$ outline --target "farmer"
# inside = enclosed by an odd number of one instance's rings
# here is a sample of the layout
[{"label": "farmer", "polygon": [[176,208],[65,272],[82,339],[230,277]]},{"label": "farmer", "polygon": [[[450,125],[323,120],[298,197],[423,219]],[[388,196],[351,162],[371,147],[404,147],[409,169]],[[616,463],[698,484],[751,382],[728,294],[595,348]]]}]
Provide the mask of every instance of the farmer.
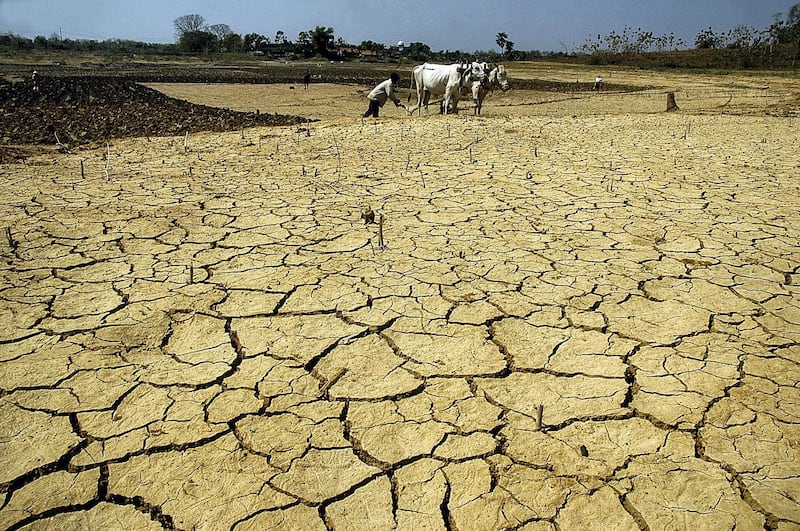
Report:
[{"label": "farmer", "polygon": [[396,72],[392,72],[390,78],[377,85],[368,95],[369,105],[368,110],[364,113],[363,117],[367,117],[371,116],[378,117],[380,108],[386,103],[387,99],[391,99],[394,103],[396,107],[401,107],[406,110],[406,106],[399,101],[395,92],[397,84],[399,80],[399,76]]},{"label": "farmer", "polygon": [[601,90],[603,80],[602,76],[598,75],[595,79],[594,83],[593,90]]},{"label": "farmer", "polygon": [[308,70],[305,70],[303,77],[303,81],[304,89],[308,90],[310,82],[311,76]]}]

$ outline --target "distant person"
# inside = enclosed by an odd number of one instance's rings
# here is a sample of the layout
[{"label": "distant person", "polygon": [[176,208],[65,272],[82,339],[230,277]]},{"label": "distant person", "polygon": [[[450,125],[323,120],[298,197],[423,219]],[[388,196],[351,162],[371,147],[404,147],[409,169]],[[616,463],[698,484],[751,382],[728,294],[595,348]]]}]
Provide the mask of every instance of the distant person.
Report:
[{"label": "distant person", "polygon": [[399,76],[396,72],[392,72],[390,78],[377,85],[368,95],[369,105],[368,110],[364,113],[363,117],[367,117],[371,116],[378,117],[380,108],[383,107],[387,100],[391,99],[394,103],[396,107],[401,107],[407,110],[406,106],[399,101],[396,94],[396,85],[399,80]]},{"label": "distant person", "polygon": [[39,78],[37,70],[33,70],[31,77],[32,89],[34,92],[39,91]]},{"label": "distant person", "polygon": [[303,80],[304,90],[308,90],[310,83],[311,76],[308,70],[304,71]]},{"label": "distant person", "polygon": [[602,76],[597,75],[594,82],[593,90],[601,90],[603,80]]}]

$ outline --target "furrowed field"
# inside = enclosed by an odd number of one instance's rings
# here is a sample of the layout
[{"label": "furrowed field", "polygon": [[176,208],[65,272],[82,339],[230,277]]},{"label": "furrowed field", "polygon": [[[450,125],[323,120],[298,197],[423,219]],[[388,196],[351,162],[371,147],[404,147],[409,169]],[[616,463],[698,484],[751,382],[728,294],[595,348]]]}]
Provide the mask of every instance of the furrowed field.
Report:
[{"label": "furrowed field", "polygon": [[[139,131],[126,113],[58,121],[33,98],[25,121],[5,110],[5,160],[0,166],[0,332],[0,527],[11,529],[560,530],[583,529],[799,529],[800,517],[800,89],[796,75],[668,73],[539,63],[507,63],[512,91],[491,93],[477,118],[468,97],[457,115],[411,115],[388,103],[378,119],[362,119],[368,91],[394,69],[400,73],[402,102],[410,92],[410,65],[381,66],[348,78],[329,74],[340,65],[283,66],[277,82],[180,82],[150,78],[140,85],[200,106],[181,107],[171,136]],[[299,118],[280,126],[229,124],[217,131],[180,125],[209,108]],[[49,144],[33,146],[12,137],[32,128]],[[99,80],[86,106],[110,94]],[[141,112],[138,100],[113,104],[122,112]],[[307,66],[314,77],[307,92],[298,80]],[[666,93],[673,92],[680,110],[666,113]],[[24,68],[5,70],[22,87]],[[603,91],[590,90],[596,73],[605,79]],[[57,81],[56,72],[45,72],[42,89]],[[108,133],[123,124],[133,136]]]}]

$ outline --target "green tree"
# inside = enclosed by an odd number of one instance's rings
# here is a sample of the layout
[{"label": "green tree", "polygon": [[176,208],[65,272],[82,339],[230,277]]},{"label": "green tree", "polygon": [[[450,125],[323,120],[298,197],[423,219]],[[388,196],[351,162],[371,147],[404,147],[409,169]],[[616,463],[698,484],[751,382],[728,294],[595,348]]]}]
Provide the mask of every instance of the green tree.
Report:
[{"label": "green tree", "polygon": [[300,53],[307,57],[313,56],[313,43],[311,35],[308,31],[303,31],[298,34],[296,43]]},{"label": "green tree", "polygon": [[[775,43],[780,44],[785,44],[794,43],[800,46],[800,2],[792,6],[784,20],[777,20],[768,30]],[[780,14],[776,14],[776,19],[779,19]]]},{"label": "green tree", "polygon": [[201,31],[190,31],[182,34],[178,41],[178,50],[190,53],[212,53],[218,51],[219,46],[219,42],[215,35],[209,32]]},{"label": "green tree", "polygon": [[505,45],[505,53],[506,57],[511,58],[513,53],[515,44],[514,42],[510,40],[506,40]]},{"label": "green tree", "polygon": [[412,42],[405,47],[405,55],[412,60],[420,62],[425,62],[430,60],[432,56],[432,52],[429,46],[420,42]]},{"label": "green tree", "polygon": [[42,35],[37,35],[34,39],[34,46],[37,48],[41,49],[45,49],[49,47],[49,42],[47,38]]},{"label": "green tree", "polygon": [[[782,35],[784,42],[793,44],[795,51],[795,60],[800,57],[800,2],[791,7],[786,18],[785,26],[785,30]],[[792,62],[794,66],[794,59]]]},{"label": "green tree", "polygon": [[249,33],[244,36],[243,41],[243,46],[245,51],[250,52],[257,52],[261,51],[263,52],[267,44],[269,44],[269,39],[263,35],[255,33]]},{"label": "green tree", "polygon": [[711,49],[720,47],[722,43],[723,39],[713,32],[712,28],[708,26],[708,28],[700,31],[695,38],[695,48],[700,49]]},{"label": "green tree", "polygon": [[224,36],[221,41],[221,47],[223,51],[233,53],[242,53],[247,51],[244,45],[244,41],[242,37],[235,33],[231,33]]},{"label": "green tree", "polygon": [[334,41],[334,29],[331,27],[315,26],[317,27],[309,32],[314,53],[327,58],[331,56],[330,48]]},{"label": "green tree", "polygon": [[754,28],[744,25],[740,25],[729,31],[727,37],[727,46],[731,48],[735,48],[739,49],[752,47],[758,44],[758,31]]},{"label": "green tree", "polygon": [[361,42],[358,46],[359,50],[369,50],[374,51],[380,54],[386,51],[386,47],[384,44],[375,42],[371,40],[366,40]]}]

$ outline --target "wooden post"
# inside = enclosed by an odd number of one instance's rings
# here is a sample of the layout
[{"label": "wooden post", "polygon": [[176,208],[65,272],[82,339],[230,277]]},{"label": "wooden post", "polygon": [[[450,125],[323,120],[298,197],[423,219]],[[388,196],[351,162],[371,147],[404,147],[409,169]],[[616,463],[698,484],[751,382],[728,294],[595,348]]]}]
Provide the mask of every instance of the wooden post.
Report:
[{"label": "wooden post", "polygon": [[379,217],[379,230],[378,241],[379,247],[382,251],[384,248],[384,240],[383,233],[384,219],[384,215],[381,213]]},{"label": "wooden post", "polygon": [[667,107],[666,111],[669,112],[677,110],[679,110],[679,108],[676,103],[675,98],[674,92],[668,92],[667,95]]},{"label": "wooden post", "polygon": [[542,426],[543,406],[544,405],[538,405],[536,408],[536,423],[535,427],[537,431],[541,431]]}]

